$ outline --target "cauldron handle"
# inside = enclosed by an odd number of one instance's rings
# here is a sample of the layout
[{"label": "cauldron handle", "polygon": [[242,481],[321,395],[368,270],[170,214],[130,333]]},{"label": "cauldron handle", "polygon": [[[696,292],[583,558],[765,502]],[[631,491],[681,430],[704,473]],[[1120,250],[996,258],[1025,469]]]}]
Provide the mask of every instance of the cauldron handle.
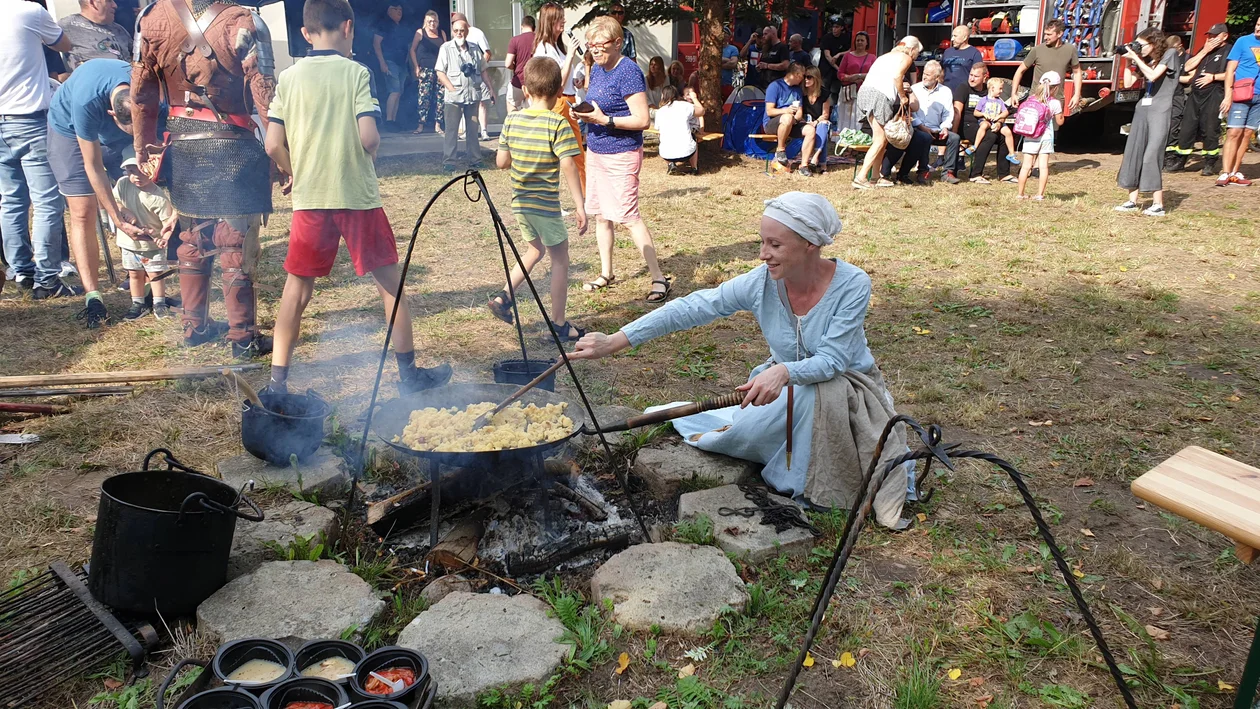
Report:
[{"label": "cauldron handle", "polygon": [[144,459],[142,466],[142,471],[148,471],[150,463],[156,455],[161,454],[165,460],[167,466],[166,470],[179,470],[184,472],[195,473],[199,472],[186,466],[177,460],[171,451],[165,448],[156,448],[148,453]]},{"label": "cauldron handle", "polygon": [[177,522],[181,524],[189,506],[195,503],[200,505],[204,510],[233,515],[244,520],[254,522],[260,522],[264,520],[264,513],[252,500],[242,494],[238,495],[237,505],[242,501],[249,506],[253,514],[243,513],[236,509],[210,499],[205,493],[194,492],[187,497],[181,505]]},{"label": "cauldron handle", "polygon": [[164,709],[164,698],[167,691],[172,683],[178,675],[181,669],[189,665],[196,665],[202,668],[204,674],[207,667],[207,662],[191,658],[186,658],[172,668],[160,686],[156,696],[156,709]]}]

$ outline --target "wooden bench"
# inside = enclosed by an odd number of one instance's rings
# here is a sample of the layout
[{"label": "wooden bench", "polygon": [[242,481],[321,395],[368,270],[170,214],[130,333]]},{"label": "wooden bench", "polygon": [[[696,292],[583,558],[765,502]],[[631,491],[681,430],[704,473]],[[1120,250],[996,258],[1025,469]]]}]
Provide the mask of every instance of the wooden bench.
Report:
[{"label": "wooden bench", "polygon": [[1221,533],[1235,542],[1235,554],[1243,563],[1251,564],[1260,553],[1260,470],[1230,458],[1196,446],[1189,446],[1133,481],[1130,488],[1135,496]]},{"label": "wooden bench", "polygon": [[[720,132],[701,132],[696,138],[697,142],[707,142],[715,140],[721,140],[724,136],[724,134]],[[659,131],[654,128],[649,128],[642,131],[647,135],[653,135],[659,137]]]}]

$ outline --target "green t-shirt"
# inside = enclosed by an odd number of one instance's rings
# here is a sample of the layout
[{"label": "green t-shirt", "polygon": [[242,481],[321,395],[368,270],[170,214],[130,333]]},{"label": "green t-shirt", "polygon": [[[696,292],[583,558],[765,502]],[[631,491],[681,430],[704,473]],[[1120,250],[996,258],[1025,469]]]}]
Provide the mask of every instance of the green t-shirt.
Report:
[{"label": "green t-shirt", "polygon": [[269,120],[284,124],[294,174],[292,196],[293,210],[335,209],[368,210],[382,207],[372,157],[363,149],[358,130],[358,117],[379,115],[379,105],[371,95],[369,73],[366,67],[330,50],[314,50],[279,75],[275,94],[270,105]]},{"label": "green t-shirt", "polygon": [[580,149],[571,127],[565,118],[548,109],[531,107],[508,115],[499,140],[499,149],[509,151],[512,157],[510,180],[513,190],[512,207],[516,212],[548,217],[561,217],[559,194],[560,174],[559,165],[562,158],[579,156]]},{"label": "green t-shirt", "polygon": [[1042,75],[1049,70],[1060,74],[1061,83],[1054,88],[1053,96],[1057,98],[1063,98],[1063,87],[1070,77],[1070,71],[1079,65],[1078,49],[1075,44],[1063,41],[1059,46],[1052,48],[1042,44],[1033,47],[1029,52],[1023,62],[1024,68],[1034,68],[1031,87],[1035,89],[1039,84]]}]

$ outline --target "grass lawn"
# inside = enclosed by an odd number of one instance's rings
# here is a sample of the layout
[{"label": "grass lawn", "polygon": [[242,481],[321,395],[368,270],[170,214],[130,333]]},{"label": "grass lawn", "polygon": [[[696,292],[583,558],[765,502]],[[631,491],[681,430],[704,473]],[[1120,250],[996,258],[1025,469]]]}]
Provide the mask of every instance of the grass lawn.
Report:
[{"label": "grass lawn", "polygon": [[[1260,203],[1248,189],[1217,189],[1195,173],[1167,177],[1169,217],[1160,220],[1112,213],[1124,196],[1114,184],[1118,155],[1059,155],[1045,203],[1015,202],[1013,185],[964,185],[854,192],[844,167],[821,178],[767,177],[758,162],[704,157],[723,168],[695,177],[667,177],[659,160],[644,167],[641,207],[677,296],[718,283],[757,264],[757,224],[763,200],[794,188],[819,192],[833,199],[846,225],[829,254],[865,268],[875,284],[866,335],[901,411],[945,427],[946,439],[994,451],[1023,470],[1143,706],[1231,707],[1260,602],[1257,570],[1240,564],[1226,538],[1136,500],[1127,489],[1131,479],[1192,443],[1258,465],[1260,432]],[[798,707],[1118,707],[1115,689],[1012,484],[994,468],[967,462],[937,476],[922,520],[906,533],[866,530],[834,601],[792,704]],[[507,709],[540,705],[603,706],[616,699],[642,707],[765,706],[776,693],[798,644],[841,522],[840,515],[817,517],[829,533],[808,558],[740,568],[755,599],[746,613],[725,616],[702,638],[634,634],[616,627],[576,592],[590,591],[578,578],[536,590],[562,615],[576,649],[573,663],[548,686],[485,699]],[[54,559],[87,561],[100,481],[109,474],[137,469],[146,451],[162,445],[201,471],[240,450],[234,394],[219,381],[141,386],[130,396],[83,400],[71,414],[5,425],[43,437],[38,445],[0,451],[0,574],[13,579]],[[459,381],[489,381],[492,362],[513,355],[516,333],[489,315],[485,299],[501,287],[502,266],[487,209],[454,189],[440,200],[419,234],[409,285],[421,363],[452,361]],[[178,323],[145,319],[88,333],[72,317],[82,304],[26,301],[0,295],[0,339],[4,374],[100,371],[226,362],[227,347],[180,348]],[[728,391],[768,354],[751,317],[739,317],[661,339],[616,357],[576,366],[595,402],[643,406]],[[312,387],[336,403],[338,420],[355,434],[384,336],[378,297],[369,281],[356,278],[344,254],[310,304],[290,387]],[[615,288],[589,295],[576,286],[600,270],[592,233],[574,239],[570,319],[606,333],[647,310],[648,279],[625,232],[619,232]],[[420,209],[446,176],[398,172],[380,181],[385,205],[403,247]],[[290,211],[280,196],[262,241],[260,320],[269,326],[278,301]],[[374,639],[385,643],[423,606],[400,590]],[[531,351],[547,355],[536,308],[521,301]],[[507,214],[510,193],[505,172],[486,174],[497,209]],[[102,686],[95,678],[49,706],[80,706]],[[357,564],[390,589],[389,564]],[[116,317],[126,310],[127,296],[111,291],[106,302]],[[546,294],[545,265],[537,270],[539,292]],[[397,374],[386,365],[389,396]],[[266,368],[247,377],[262,385]],[[615,673],[622,652],[630,665]]]}]

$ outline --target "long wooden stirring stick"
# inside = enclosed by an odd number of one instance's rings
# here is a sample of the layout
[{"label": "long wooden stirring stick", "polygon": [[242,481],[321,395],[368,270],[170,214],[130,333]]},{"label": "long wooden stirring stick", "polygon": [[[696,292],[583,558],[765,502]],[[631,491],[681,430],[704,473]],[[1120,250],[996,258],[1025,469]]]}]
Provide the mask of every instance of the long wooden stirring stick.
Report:
[{"label": "long wooden stirring stick", "polygon": [[566,359],[562,357],[535,378],[523,386],[492,409],[478,417],[473,423],[471,431],[476,431],[488,424],[491,418],[521,397],[548,377],[556,372],[559,368],[565,364]]},{"label": "long wooden stirring stick", "polygon": [[267,409],[262,403],[254,389],[238,374],[230,369],[225,368],[220,371],[222,376],[226,378],[230,381],[234,381],[236,385],[252,405],[259,409],[266,411]]},{"label": "long wooden stirring stick", "polygon": [[787,388],[786,449],[786,466],[789,471],[791,468],[793,441],[793,423],[794,405],[793,386],[789,384]]}]

